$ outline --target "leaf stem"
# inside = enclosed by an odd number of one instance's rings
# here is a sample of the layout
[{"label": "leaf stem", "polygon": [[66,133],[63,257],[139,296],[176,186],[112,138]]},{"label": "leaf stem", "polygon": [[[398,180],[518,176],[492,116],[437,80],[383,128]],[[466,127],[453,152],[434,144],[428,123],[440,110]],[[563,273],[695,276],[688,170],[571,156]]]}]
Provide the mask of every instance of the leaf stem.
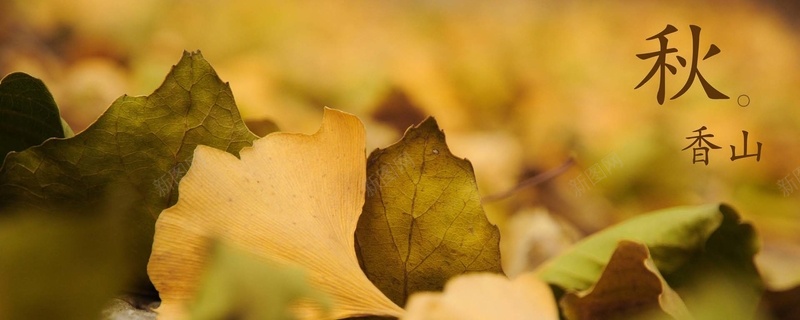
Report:
[{"label": "leaf stem", "polygon": [[552,179],[562,174],[573,165],[575,162],[574,158],[570,156],[564,163],[557,167],[536,175],[520,182],[513,188],[504,192],[489,195],[482,198],[482,202],[492,202],[501,200],[509,197],[521,190],[525,188],[532,187]]}]

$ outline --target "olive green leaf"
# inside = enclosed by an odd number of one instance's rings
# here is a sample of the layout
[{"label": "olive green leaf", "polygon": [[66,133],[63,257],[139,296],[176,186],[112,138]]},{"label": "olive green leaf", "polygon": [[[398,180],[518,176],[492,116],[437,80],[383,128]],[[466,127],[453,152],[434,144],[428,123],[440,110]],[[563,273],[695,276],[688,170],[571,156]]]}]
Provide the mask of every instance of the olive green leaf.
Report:
[{"label": "olive green leaf", "polygon": [[217,240],[211,248],[210,264],[203,277],[198,293],[190,307],[191,319],[197,320],[214,319],[235,319],[284,320],[295,319],[296,315],[291,307],[299,302],[321,304],[326,309],[330,309],[330,302],[328,298],[308,285],[305,271],[301,268],[281,266],[273,263],[268,263],[254,255],[228,245]]},{"label": "olive green leaf", "polygon": [[[754,312],[763,287],[752,257],[758,250],[758,244],[753,226],[742,222],[734,210],[726,205],[705,205],[703,206],[681,207],[662,210],[634,218],[606,229],[581,241],[571,249],[540,266],[536,271],[542,279],[567,291],[583,291],[596,283],[619,241],[628,240],[644,244],[649,249],[656,267],[673,289],[685,298],[685,294],[696,290],[711,274],[732,284],[745,296],[741,301],[746,310]],[[694,312],[692,301],[684,300],[690,312]]]},{"label": "olive green leaf", "polygon": [[240,149],[251,144],[256,137],[245,126],[235,105],[229,86],[221,81],[212,68],[199,53],[185,53],[180,61],[167,76],[163,84],[152,94],[146,97],[124,96],[116,100],[104,114],[86,130],[69,139],[53,139],[24,151],[10,154],[0,172],[0,212],[9,206],[26,207],[56,212],[63,208],[86,215],[91,215],[97,202],[103,198],[102,190],[111,183],[124,183],[132,186],[139,205],[116,212],[126,221],[127,253],[135,269],[140,290],[153,290],[146,276],[146,266],[152,244],[155,220],[163,209],[174,204],[177,199],[177,184],[188,168],[195,147],[200,144],[210,146],[237,155]]},{"label": "olive green leaf", "polygon": [[657,316],[672,319],[687,319],[691,318],[685,305],[679,296],[670,288],[656,268],[646,246],[634,242],[623,240],[619,244],[614,252],[596,284],[591,288],[579,293],[568,293],[562,298],[560,303],[564,311],[565,317],[570,320],[583,319],[628,319],[632,317],[646,315],[651,319]]},{"label": "olive green leaf", "polygon": [[60,118],[59,111],[52,96],[42,81],[26,74],[17,72],[8,75],[0,81],[0,163],[10,151],[21,151],[40,144],[50,137],[62,138],[71,136],[72,132],[68,125]]},{"label": "olive green leaf", "polygon": [[472,167],[469,161],[452,156],[446,144],[444,135],[433,118],[429,118],[419,125],[408,130],[401,141],[385,149],[377,149],[368,157],[367,172],[367,194],[363,210],[356,231],[356,246],[362,268],[370,280],[398,305],[404,305],[409,294],[420,291],[441,291],[448,279],[462,273],[483,271],[500,273],[499,230],[488,221],[481,205]]}]

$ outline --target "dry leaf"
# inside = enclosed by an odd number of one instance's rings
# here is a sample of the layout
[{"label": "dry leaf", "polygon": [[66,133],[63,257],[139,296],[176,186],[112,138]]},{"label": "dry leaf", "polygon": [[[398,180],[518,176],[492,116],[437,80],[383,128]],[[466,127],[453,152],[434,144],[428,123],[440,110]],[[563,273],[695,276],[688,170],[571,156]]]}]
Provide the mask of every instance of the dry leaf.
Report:
[{"label": "dry leaf", "polygon": [[240,116],[229,86],[219,78],[214,70],[199,52],[184,52],[183,56],[166,77],[160,87],[147,97],[121,96],[89,127],[75,136],[67,139],[50,139],[39,145],[8,156],[0,171],[0,211],[9,208],[20,207],[61,215],[65,207],[83,216],[96,214],[98,204],[109,201],[105,192],[98,192],[118,183],[130,185],[128,196],[134,198],[138,205],[117,209],[114,214],[125,219],[127,227],[118,234],[125,242],[125,256],[133,267],[135,283],[131,283],[126,290],[138,294],[151,295],[154,291],[145,271],[152,246],[154,224],[160,212],[177,201],[176,185],[185,172],[195,147],[200,144],[217,148],[234,154],[257,138],[247,129]]},{"label": "dry leaf", "polygon": [[307,269],[309,284],[332,298],[333,304],[331,315],[338,318],[363,315],[399,316],[404,312],[380,292],[360,270],[354,249],[354,233],[364,200],[366,175],[365,135],[362,123],[354,116],[326,108],[320,130],[313,135],[274,133],[256,141],[253,147],[241,150],[241,160],[225,152],[201,146],[196,150],[192,167],[180,185],[180,198],[175,206],[162,212],[157,222],[153,251],[148,267],[149,275],[161,295],[163,305],[157,310],[160,319],[177,319],[186,314],[186,305],[197,291],[198,281],[207,261],[208,238],[217,237],[229,244],[280,264],[299,266]]},{"label": "dry leaf", "polygon": [[[654,317],[659,316],[663,318],[669,315],[671,319],[692,319],[683,301],[678,295],[666,282],[658,271],[646,246],[635,242],[622,240],[612,255],[599,280],[592,288],[579,293],[568,293],[562,298],[561,303],[566,318],[574,320],[581,319],[629,319],[636,315],[641,315],[652,311],[647,317]],[[653,311],[659,309],[663,312]]]},{"label": "dry leaf", "polygon": [[389,147],[373,151],[369,157],[367,169],[368,177],[366,202],[356,230],[356,244],[362,268],[370,280],[395,303],[405,306],[408,296],[416,292],[441,290],[450,278],[468,272],[501,272],[499,246],[500,236],[498,228],[491,224],[483,211],[472,167],[468,160],[456,157],[448,149],[444,133],[432,117],[407,130],[402,140]]},{"label": "dry leaf", "polygon": [[439,293],[429,292],[421,292],[412,295],[406,307],[407,313],[403,320],[481,320],[486,319],[523,320],[536,319],[541,320],[558,319],[558,312],[551,289],[546,283],[540,280],[532,273],[526,273],[512,280],[501,275],[490,273],[472,273],[455,277],[446,284],[443,292]]},{"label": "dry leaf", "polygon": [[[743,221],[732,208],[724,204],[709,204],[698,206],[675,207],[651,212],[623,222],[583,239],[567,251],[537,267],[536,271],[544,281],[568,291],[584,291],[596,283],[619,242],[623,240],[633,241],[646,245],[658,270],[677,292],[690,291],[711,273],[735,284],[748,296],[746,304],[750,314],[754,312],[762,291],[761,281],[753,261],[753,256],[758,250],[758,243],[753,226]],[[692,311],[692,301],[686,300],[687,307]]]}]

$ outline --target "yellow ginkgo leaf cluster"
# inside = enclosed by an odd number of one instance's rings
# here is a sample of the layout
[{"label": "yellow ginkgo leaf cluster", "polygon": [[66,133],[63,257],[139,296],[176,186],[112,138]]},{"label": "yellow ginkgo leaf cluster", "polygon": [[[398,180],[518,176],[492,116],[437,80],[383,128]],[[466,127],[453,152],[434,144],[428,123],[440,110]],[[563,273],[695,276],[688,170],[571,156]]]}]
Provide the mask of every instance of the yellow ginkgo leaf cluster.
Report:
[{"label": "yellow ginkgo leaf cluster", "polygon": [[[333,305],[328,316],[334,318],[370,315],[403,317],[405,311],[391,301],[369,281],[360,268],[355,251],[354,234],[364,204],[366,175],[365,134],[363,126],[357,117],[326,108],[320,130],[313,135],[274,133],[256,141],[252,148],[245,148],[240,152],[241,159],[219,150],[200,146],[196,149],[191,169],[180,184],[180,197],[176,205],[162,212],[157,222],[152,254],[147,270],[162,299],[158,319],[180,319],[186,316],[188,306],[193,300],[206,267],[211,239],[218,239],[273,263],[307,269],[309,284],[331,298]],[[462,301],[475,309],[481,307],[478,296],[486,292],[497,292],[496,299],[507,300],[499,295],[511,290],[509,305],[525,304],[522,310],[536,306],[531,299],[546,293],[547,314],[555,314],[555,305],[550,292],[537,287],[547,287],[535,278],[511,281],[502,276],[482,274],[456,281],[450,287],[469,287],[465,297],[445,291],[442,301]],[[302,304],[308,310],[299,314],[318,314],[313,304]],[[434,312],[429,316],[414,319],[437,319]]]}]

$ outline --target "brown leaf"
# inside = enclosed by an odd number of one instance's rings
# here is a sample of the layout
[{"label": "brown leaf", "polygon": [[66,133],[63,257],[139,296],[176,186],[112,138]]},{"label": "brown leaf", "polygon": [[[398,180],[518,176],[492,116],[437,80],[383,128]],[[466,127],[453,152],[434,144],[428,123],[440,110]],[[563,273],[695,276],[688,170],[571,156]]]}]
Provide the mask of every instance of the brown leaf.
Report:
[{"label": "brown leaf", "polygon": [[627,319],[650,312],[655,308],[659,308],[664,312],[659,315],[668,315],[677,319],[690,319],[691,317],[681,298],[671,289],[661,276],[654,264],[647,247],[631,241],[623,240],[618,245],[610,260],[597,283],[591,288],[579,293],[568,293],[562,298],[560,303],[566,318],[571,320],[586,319]]}]

